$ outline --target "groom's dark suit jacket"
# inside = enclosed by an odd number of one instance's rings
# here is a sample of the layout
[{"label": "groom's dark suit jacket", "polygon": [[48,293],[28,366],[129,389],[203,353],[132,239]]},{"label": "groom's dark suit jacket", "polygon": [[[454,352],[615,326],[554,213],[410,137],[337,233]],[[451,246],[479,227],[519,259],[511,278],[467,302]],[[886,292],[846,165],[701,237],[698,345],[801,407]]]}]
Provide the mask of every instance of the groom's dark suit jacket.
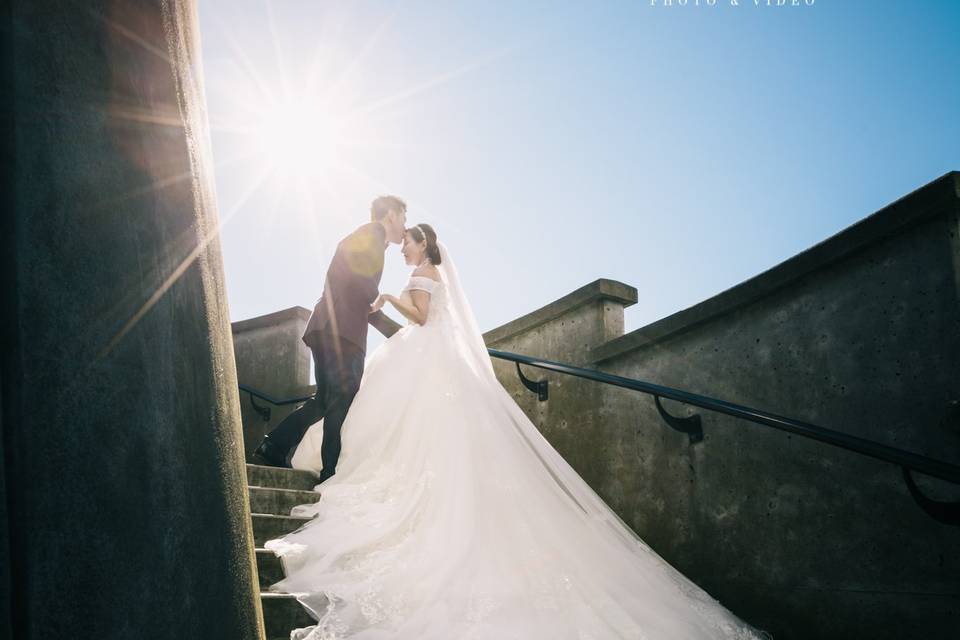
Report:
[{"label": "groom's dark suit jacket", "polygon": [[376,299],[383,269],[386,244],[385,228],[379,223],[368,223],[358,228],[339,243],[327,271],[322,296],[318,301],[308,322],[302,339],[310,348],[319,348],[321,334],[336,338],[348,340],[365,352],[368,322],[376,327],[387,318],[381,312],[370,314],[370,305]]}]

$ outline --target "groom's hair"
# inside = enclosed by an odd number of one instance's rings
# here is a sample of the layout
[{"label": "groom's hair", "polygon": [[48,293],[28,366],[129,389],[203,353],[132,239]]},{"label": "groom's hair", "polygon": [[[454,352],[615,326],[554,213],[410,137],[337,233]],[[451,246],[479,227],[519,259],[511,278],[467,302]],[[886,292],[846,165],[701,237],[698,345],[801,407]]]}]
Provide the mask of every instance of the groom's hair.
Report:
[{"label": "groom's hair", "polygon": [[387,215],[391,209],[403,212],[407,209],[406,203],[401,199],[395,196],[389,195],[376,198],[371,204],[370,212],[371,216],[371,221],[375,222],[383,220]]}]

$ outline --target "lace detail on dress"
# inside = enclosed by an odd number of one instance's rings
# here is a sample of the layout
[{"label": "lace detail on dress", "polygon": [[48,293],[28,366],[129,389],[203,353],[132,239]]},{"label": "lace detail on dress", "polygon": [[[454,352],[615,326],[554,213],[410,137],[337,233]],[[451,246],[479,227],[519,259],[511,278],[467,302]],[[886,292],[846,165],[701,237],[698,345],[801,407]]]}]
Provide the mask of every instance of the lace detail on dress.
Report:
[{"label": "lace detail on dress", "polygon": [[[327,487],[317,509],[318,522],[328,517],[348,519],[367,531],[381,530],[385,533],[377,542],[359,547],[334,559],[332,565],[344,575],[350,575],[350,595],[344,594],[336,587],[322,590],[322,602],[311,601],[309,595],[300,602],[320,615],[316,625],[294,630],[291,634],[291,640],[343,640],[360,618],[364,627],[377,627],[385,631],[394,630],[401,625],[408,611],[406,593],[394,590],[386,594],[383,587],[397,570],[406,570],[415,558],[407,554],[412,537],[425,525],[423,518],[435,475],[428,467],[418,474],[411,474],[401,465],[395,469],[379,467],[361,482]],[[406,497],[414,506],[403,520],[397,521],[395,511],[386,510],[395,516],[384,521],[382,509],[370,509],[371,505],[393,506]],[[304,545],[287,545],[288,554],[306,551]],[[267,547],[277,552],[279,539],[267,542]]]}]

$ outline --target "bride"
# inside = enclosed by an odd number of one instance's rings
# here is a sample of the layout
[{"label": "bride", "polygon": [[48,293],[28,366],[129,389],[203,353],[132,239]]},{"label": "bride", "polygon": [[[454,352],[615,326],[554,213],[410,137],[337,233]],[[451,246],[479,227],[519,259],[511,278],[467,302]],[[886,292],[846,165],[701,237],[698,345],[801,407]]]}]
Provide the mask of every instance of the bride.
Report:
[{"label": "bride", "polygon": [[[323,495],[319,503],[295,507],[293,515],[317,516],[300,529],[265,545],[282,558],[286,576],[271,589],[294,593],[318,623],[292,633],[293,640],[374,639],[444,640],[555,640],[769,638],[737,617],[667,563],[627,527],[542,436],[499,383],[450,256],[428,224],[408,228],[402,250],[407,264],[417,266],[400,296],[381,295],[373,309],[388,301],[411,322],[374,351],[343,427],[343,452],[336,474],[315,488]],[[321,424],[313,425],[293,456],[293,466],[319,471]]]}]

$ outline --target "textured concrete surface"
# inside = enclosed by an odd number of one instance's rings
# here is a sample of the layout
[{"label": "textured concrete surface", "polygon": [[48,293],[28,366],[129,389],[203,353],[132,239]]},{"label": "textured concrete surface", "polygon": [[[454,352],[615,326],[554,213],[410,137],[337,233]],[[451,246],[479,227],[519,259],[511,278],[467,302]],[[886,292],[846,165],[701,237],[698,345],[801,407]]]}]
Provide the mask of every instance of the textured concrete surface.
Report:
[{"label": "textured concrete surface", "polygon": [[[13,172],[6,168],[15,166],[15,147],[16,131],[8,92],[4,92],[5,97],[0,94],[0,169],[0,209],[5,213],[0,216],[0,304],[16,304],[5,292],[13,291],[16,278],[14,253],[8,249],[15,232],[14,217],[6,213],[12,211],[15,204],[14,188],[15,182]],[[7,505],[10,499],[7,488],[5,437],[0,438],[0,640],[14,640],[12,612],[14,596],[11,572],[12,554],[10,535],[11,521],[9,517]],[[3,364],[12,349],[11,337],[17,323],[17,311],[15,307],[0,312],[0,436],[5,434],[5,416],[8,410],[3,404],[12,400],[3,376],[11,369]],[[13,8],[11,3],[5,2],[0,5],[0,86],[9,87],[13,86],[14,65],[9,62],[13,59]]]},{"label": "textured concrete surface", "polygon": [[1,256],[3,484],[3,567],[15,589],[5,593],[2,612],[12,638],[255,639],[262,629],[241,446],[240,415],[212,189],[194,4],[187,2],[135,1],[66,3],[33,0],[5,2],[0,10],[3,86],[0,103],[3,132]]},{"label": "textured concrete surface", "polygon": [[267,638],[274,639],[289,639],[291,629],[306,627],[317,623],[311,617],[293,595],[276,593],[263,593],[261,597],[263,606]]},{"label": "textured concrete surface", "polygon": [[[7,505],[6,475],[4,464],[4,452],[3,439],[0,437],[0,640],[12,640],[13,636],[12,620],[13,590],[10,571],[12,550],[10,546],[10,521],[7,514]],[[3,434],[3,408],[0,404],[0,434]],[[2,373],[0,373],[0,389],[2,389]],[[0,393],[0,403],[4,395]]]},{"label": "textured concrete surface", "polygon": [[[551,400],[541,404],[518,384],[513,368],[497,367],[502,380],[550,440],[619,514],[659,553],[744,618],[773,632],[775,638],[953,638],[960,620],[960,531],[929,519],[911,499],[896,467],[781,432],[701,410],[706,439],[695,445],[662,423],[649,396],[612,388],[590,392],[581,383],[551,384]],[[589,361],[602,370],[749,405],[960,464],[960,431],[947,403],[960,397],[960,196],[960,174],[951,173],[773,269],[704,302],[610,342],[597,342]],[[582,357],[569,349],[601,331],[583,329],[583,309],[570,312],[579,322],[534,329],[490,346],[562,360]],[[960,489],[948,483],[920,477],[919,482],[935,498],[960,500]],[[668,411],[687,416],[694,409],[665,400]]]},{"label": "textured concrete surface", "polygon": [[311,519],[309,518],[264,514],[252,514],[252,522],[255,542],[257,546],[261,546],[266,542],[272,539],[277,538],[294,531]]},{"label": "textured concrete surface", "polygon": [[[609,280],[597,280],[533,312],[486,333],[484,337],[487,347],[584,366],[591,366],[590,359],[596,346],[623,334],[624,308],[637,301],[637,289]],[[602,389],[597,384],[568,376],[550,373],[531,367],[521,367],[526,377],[533,380],[548,379],[550,400],[543,403],[522,385],[517,374],[515,363],[493,358],[494,368],[500,381],[531,419],[565,458],[594,487],[602,482],[607,472],[603,455],[598,454],[607,446],[600,436],[603,416],[597,409],[600,405]]]},{"label": "textured concrete surface", "polygon": [[[561,326],[569,326],[571,312],[584,309],[590,314],[600,314],[595,317],[591,316],[598,324],[584,325],[589,333],[582,336],[580,343],[594,345],[596,340],[608,341],[623,335],[624,325],[622,309],[637,302],[637,291],[634,287],[608,279],[598,279],[543,307],[485,333],[483,338],[488,345],[503,344],[512,337],[534,333],[542,337],[540,342],[552,335],[562,335],[565,341],[572,337],[566,332],[552,333],[543,328],[558,319]],[[584,358],[587,353],[578,351],[575,343],[567,347],[571,357]],[[595,305],[599,301],[606,301],[612,304],[604,306]],[[547,349],[556,345],[544,344]]]},{"label": "textured concrete surface", "polygon": [[283,488],[249,486],[248,489],[250,497],[250,505],[251,513],[256,513],[282,515],[290,515],[291,509],[295,506],[317,502],[320,498],[320,493],[312,491],[287,489]]},{"label": "textured concrete surface", "polygon": [[272,487],[296,490],[312,490],[318,481],[317,475],[307,471],[247,464],[247,482],[250,487]]},{"label": "textured concrete surface", "polygon": [[[284,310],[232,324],[233,344],[236,360],[238,381],[262,391],[276,398],[287,398],[312,393],[311,352],[300,339],[310,315],[310,311],[302,307],[293,307]],[[252,453],[263,437],[298,405],[275,406],[258,399],[256,404],[270,408],[270,421],[265,421],[254,409],[248,393],[242,393],[240,398],[244,433],[244,443],[247,460],[251,460]]]},{"label": "textured concrete surface", "polygon": [[281,559],[275,555],[272,551],[262,548],[257,548],[256,553],[257,571],[259,580],[259,584],[261,591],[267,590],[270,586],[283,579],[285,575],[283,569]]}]

